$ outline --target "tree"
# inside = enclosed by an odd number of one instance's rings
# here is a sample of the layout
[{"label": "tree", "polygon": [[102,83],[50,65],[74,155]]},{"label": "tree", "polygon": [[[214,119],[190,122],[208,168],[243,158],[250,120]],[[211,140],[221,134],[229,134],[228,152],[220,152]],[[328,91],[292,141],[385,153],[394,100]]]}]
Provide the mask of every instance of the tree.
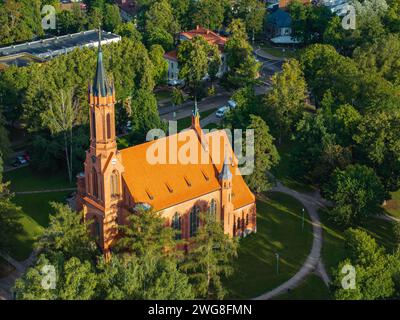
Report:
[{"label": "tree", "polygon": [[271,121],[279,137],[279,145],[282,141],[282,138],[288,136],[292,131],[293,126],[300,117],[305,105],[306,93],[307,89],[303,74],[303,73],[297,60],[291,60],[284,64],[282,72],[274,74],[271,79],[271,89],[266,96],[265,101],[267,112],[266,119],[274,119]]},{"label": "tree", "polygon": [[227,56],[227,63],[229,68],[228,77],[229,82],[236,87],[240,87],[253,84],[258,77],[261,64],[256,61],[252,53],[252,48],[247,39],[247,35],[244,23],[239,19],[234,19],[227,30],[232,34],[226,43],[225,48]]},{"label": "tree", "polygon": [[224,9],[223,2],[219,0],[200,0],[193,3],[194,8],[192,9],[193,13],[193,24],[201,26],[212,30],[216,30],[220,28],[224,19]]},{"label": "tree", "polygon": [[400,250],[400,223],[399,221],[395,221],[394,223],[393,221],[393,232],[395,239],[394,239],[397,246],[398,250]]},{"label": "tree", "polygon": [[165,52],[161,45],[152,45],[150,49],[149,56],[154,66],[155,73],[156,73],[154,77],[155,82],[159,85],[160,84],[165,83],[167,77],[168,69],[168,64],[164,57]]},{"label": "tree", "polygon": [[165,227],[165,221],[160,214],[151,210],[147,211],[143,209],[136,213],[129,216],[129,223],[121,227],[122,238],[117,242],[117,248],[121,250],[127,250],[132,254],[140,258],[145,255],[156,256],[162,255],[166,251],[173,253],[175,250],[174,229]]},{"label": "tree", "polygon": [[[20,224],[20,220],[22,212],[21,208],[17,206],[11,201],[12,197],[8,189],[8,183],[3,183],[1,180],[2,170],[1,166],[0,175],[0,252],[5,253],[9,252],[15,245],[15,235],[20,233],[22,230],[22,225]],[[0,156],[0,165],[2,165],[2,161]]]},{"label": "tree", "polygon": [[[334,298],[340,300],[372,300],[392,297],[394,293],[394,271],[391,265],[392,257],[384,253],[384,250],[378,246],[374,239],[365,232],[359,229],[348,229],[345,233],[346,250],[349,258],[340,263],[334,274]],[[341,286],[344,275],[341,271],[346,264],[355,267],[356,285],[356,289],[345,289]]]},{"label": "tree", "polygon": [[267,190],[271,187],[271,183],[267,177],[267,171],[279,162],[279,155],[273,142],[274,138],[270,135],[268,126],[259,116],[250,115],[250,123],[247,129],[254,129],[254,154],[245,155],[250,157],[254,155],[254,169],[252,174],[244,177],[249,187],[259,193]]},{"label": "tree", "polygon": [[233,7],[234,17],[243,21],[244,21],[246,28],[251,34],[252,41],[254,42],[254,38],[255,34],[261,31],[263,27],[264,17],[265,19],[266,8],[265,4],[261,1],[257,0],[238,0],[233,3]]},{"label": "tree", "polygon": [[325,31],[326,30],[333,15],[330,10],[330,9],[323,5],[315,6],[305,6],[302,2],[298,1],[291,1],[288,6],[288,10],[292,19],[293,37],[297,39],[306,45],[313,43],[317,43],[321,42]]},{"label": "tree", "polygon": [[82,261],[92,259],[96,252],[96,246],[93,240],[89,236],[87,225],[81,223],[82,216],[73,211],[66,205],[58,203],[51,203],[52,207],[55,211],[54,215],[50,215],[49,227],[47,227],[35,246],[40,250],[51,260],[60,253],[62,254],[63,258],[67,260],[74,257],[79,259]]},{"label": "tree", "polygon": [[[36,300],[40,299],[53,300],[59,299],[64,300],[86,300],[95,299],[97,295],[96,291],[97,287],[97,277],[90,262],[86,261],[82,262],[78,259],[73,257],[68,260],[64,260],[60,254],[54,261],[47,259],[45,255],[41,255],[34,266],[30,268],[21,278],[16,281],[15,286],[16,298],[19,300]],[[51,285],[54,280],[54,287],[46,288],[46,285]],[[50,279],[47,283],[47,277],[51,277],[54,273],[54,279]]]},{"label": "tree", "polygon": [[390,0],[392,1],[388,1],[389,7],[384,16],[383,19],[385,26],[393,33],[399,33],[400,31],[400,1],[398,0]]},{"label": "tree", "polygon": [[324,187],[324,192],[327,198],[334,202],[334,207],[331,212],[330,217],[338,224],[346,226],[353,226],[358,224],[363,221],[368,217],[376,215],[380,213],[380,206],[383,202],[385,193],[381,182],[372,169],[362,165],[350,165],[344,170],[336,170],[328,183]]},{"label": "tree", "polygon": [[400,112],[374,112],[363,117],[354,136],[354,140],[356,143],[356,151],[361,162],[375,169],[376,172],[385,188],[386,193],[385,198],[389,199],[389,192],[398,190],[400,187],[400,147],[398,138],[400,134]]},{"label": "tree", "polygon": [[140,32],[137,29],[134,23],[132,22],[127,22],[118,25],[115,31],[118,34],[122,37],[125,37],[130,39],[136,42],[141,42],[142,40],[142,36]]},{"label": "tree", "polygon": [[181,89],[174,87],[172,93],[172,98],[173,103],[175,106],[179,106],[182,105],[184,101],[184,97],[183,92]]},{"label": "tree", "polygon": [[232,238],[225,234],[221,225],[220,221],[215,220],[215,217],[209,214],[201,214],[201,224],[193,241],[192,247],[179,268],[188,275],[194,291],[197,298],[212,299],[222,299],[225,295],[226,291],[221,282],[221,277],[227,277],[233,273],[232,262],[232,258],[237,256],[237,250],[238,244],[236,238]]},{"label": "tree", "polygon": [[119,26],[122,22],[122,20],[120,14],[119,7],[115,4],[107,4],[105,5],[104,14],[104,29],[107,31],[114,32]]},{"label": "tree", "polygon": [[41,114],[43,123],[44,126],[48,127],[52,135],[62,133],[64,140],[64,146],[65,156],[69,181],[72,182],[72,160],[73,158],[72,153],[73,135],[72,131],[77,121],[76,117],[78,108],[77,103],[73,96],[73,92],[60,90],[58,103],[50,104],[48,109],[43,113]]},{"label": "tree", "polygon": [[190,41],[185,41],[178,47],[178,59],[180,67],[179,76],[180,79],[184,79],[186,83],[192,90],[197,97],[197,91],[200,83],[206,76],[210,70],[210,66],[220,59],[218,49],[215,49],[215,45],[210,45],[202,36],[196,36]]},{"label": "tree", "polygon": [[180,27],[173,15],[172,9],[168,1],[164,0],[153,2],[148,10],[145,15],[145,36],[147,44],[150,46],[154,44],[159,44],[166,50],[171,50],[174,44],[175,35],[178,33]]}]

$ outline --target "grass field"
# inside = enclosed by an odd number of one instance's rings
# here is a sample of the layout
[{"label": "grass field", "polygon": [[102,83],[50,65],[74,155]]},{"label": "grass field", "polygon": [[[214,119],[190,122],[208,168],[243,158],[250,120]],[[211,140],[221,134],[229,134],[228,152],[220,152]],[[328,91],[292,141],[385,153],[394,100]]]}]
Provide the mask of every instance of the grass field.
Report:
[{"label": "grass field", "polygon": [[[344,229],[339,228],[329,222],[325,212],[321,211],[320,213],[320,217],[323,224],[323,237],[322,258],[328,273],[331,274],[332,268],[335,268],[339,262],[345,259]],[[360,228],[366,231],[377,240],[378,244],[383,245],[390,254],[395,248],[393,241],[394,237],[392,227],[392,222],[376,218],[372,218]]]},{"label": "grass field", "polygon": [[400,218],[400,190],[397,191],[392,193],[392,199],[387,201],[387,203],[384,207],[387,213],[397,218]]},{"label": "grass field", "polygon": [[324,283],[321,278],[314,274],[310,274],[300,286],[290,291],[275,298],[274,300],[330,300],[330,295],[328,287]]},{"label": "grass field", "polygon": [[[50,201],[65,203],[66,198],[70,191],[64,192],[51,192],[17,195],[11,200],[22,208],[23,213],[20,219],[23,228],[23,232],[15,235],[13,242],[15,245],[10,254],[16,259],[21,261],[28,258],[33,249],[33,245],[38,236],[42,234],[44,228],[48,226],[51,211]],[[5,173],[4,178],[5,181],[11,181],[10,188],[12,192],[29,191],[33,191],[49,189],[69,188],[74,186],[69,183],[63,173],[53,174],[45,174],[36,172],[28,166],[20,169]]]},{"label": "grass field", "polygon": [[[304,231],[302,231],[302,206],[296,199],[281,193],[271,193],[266,197],[257,201],[257,233],[240,240],[238,259],[234,261],[235,271],[231,277],[224,281],[229,291],[227,298],[253,298],[274,288],[287,280],[300,269],[311,249],[312,241],[312,228],[310,222],[306,216]],[[276,269],[276,253],[280,255],[279,264],[279,275]]]},{"label": "grass field", "polygon": [[3,181],[11,181],[10,187],[12,192],[27,191],[33,191],[49,189],[53,189],[68,188],[75,187],[75,181],[70,184],[67,178],[66,173],[44,173],[35,171],[29,166],[18,169],[4,173]]},{"label": "grass field", "polygon": [[260,45],[260,46],[264,51],[276,57],[285,58],[297,58],[299,55],[299,50],[288,49],[286,48],[275,47],[269,44],[265,43],[264,43]]}]

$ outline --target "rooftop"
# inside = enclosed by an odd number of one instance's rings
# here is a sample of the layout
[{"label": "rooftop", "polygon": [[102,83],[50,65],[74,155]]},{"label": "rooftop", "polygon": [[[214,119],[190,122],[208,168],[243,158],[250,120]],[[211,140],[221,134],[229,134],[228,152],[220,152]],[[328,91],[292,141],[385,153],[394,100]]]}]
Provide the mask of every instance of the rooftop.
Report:
[{"label": "rooftop", "polygon": [[196,36],[202,36],[207,42],[211,44],[215,44],[221,49],[224,47],[228,39],[227,37],[224,37],[208,29],[204,28],[200,26],[197,26],[196,29],[191,30],[182,32],[180,34],[181,39],[185,39],[190,40],[192,39]]},{"label": "rooftop", "polygon": [[[0,48],[0,56],[6,56],[24,53],[27,53],[37,57],[45,59],[72,51],[74,49],[80,47],[98,47],[98,30],[91,30],[89,31],[84,31],[77,33],[30,42]],[[121,37],[113,33],[102,31],[102,44],[106,44],[112,42],[116,42],[120,41]]]}]

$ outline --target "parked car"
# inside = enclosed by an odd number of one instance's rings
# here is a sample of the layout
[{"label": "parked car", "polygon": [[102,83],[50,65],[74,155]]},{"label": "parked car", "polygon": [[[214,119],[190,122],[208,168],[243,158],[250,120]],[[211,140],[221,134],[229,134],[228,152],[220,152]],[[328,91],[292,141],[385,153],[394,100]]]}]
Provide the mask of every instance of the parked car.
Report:
[{"label": "parked car", "polygon": [[237,103],[232,99],[231,98],[228,102],[228,105],[231,109],[235,109],[237,105]]},{"label": "parked car", "polygon": [[168,80],[167,84],[170,86],[180,86],[184,84],[184,81],[179,79],[172,79]]},{"label": "parked car", "polygon": [[219,108],[216,113],[216,116],[219,118],[223,118],[225,115],[227,111],[229,111],[230,108],[228,106],[224,106],[220,108]]},{"label": "parked car", "polygon": [[29,162],[23,157],[25,156],[17,156],[12,164],[15,168],[16,167],[27,164]]}]

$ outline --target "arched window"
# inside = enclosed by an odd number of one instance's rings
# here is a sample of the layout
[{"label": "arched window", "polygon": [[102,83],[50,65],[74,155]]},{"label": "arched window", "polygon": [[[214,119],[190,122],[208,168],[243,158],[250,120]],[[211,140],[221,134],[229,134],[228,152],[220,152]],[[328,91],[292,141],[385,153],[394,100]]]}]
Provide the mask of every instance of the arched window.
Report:
[{"label": "arched window", "polygon": [[111,175],[110,180],[111,192],[111,196],[114,197],[119,195],[119,190],[118,177],[118,173],[114,171]]},{"label": "arched window", "polygon": [[241,220],[239,216],[237,219],[237,229],[240,230],[241,228]]},{"label": "arched window", "polygon": [[246,214],[246,227],[249,223],[249,214]]},{"label": "arched window", "polygon": [[100,238],[101,233],[100,230],[100,224],[97,217],[94,217],[93,228],[94,232],[94,236],[96,240],[99,240]]},{"label": "arched window", "polygon": [[96,121],[95,112],[93,109],[92,114],[92,131],[93,139],[96,139]]},{"label": "arched window", "polygon": [[216,202],[213,198],[210,203],[209,209],[209,213],[211,216],[212,214],[215,219],[216,215]]},{"label": "arched window", "polygon": [[189,222],[190,230],[190,237],[196,236],[195,235],[196,233],[200,223],[200,211],[199,207],[195,206],[194,206],[191,211],[190,214],[190,224]]},{"label": "arched window", "polygon": [[98,198],[98,180],[97,173],[94,167],[92,170],[92,193],[94,197]]},{"label": "arched window", "polygon": [[108,113],[106,118],[107,134],[107,139],[111,139],[111,118],[109,113]]},{"label": "arched window", "polygon": [[236,234],[236,221],[234,218],[233,229],[233,236],[237,235]]},{"label": "arched window", "polygon": [[171,227],[177,231],[175,238],[176,240],[180,240],[181,238],[181,218],[178,212],[176,212],[172,218]]}]

